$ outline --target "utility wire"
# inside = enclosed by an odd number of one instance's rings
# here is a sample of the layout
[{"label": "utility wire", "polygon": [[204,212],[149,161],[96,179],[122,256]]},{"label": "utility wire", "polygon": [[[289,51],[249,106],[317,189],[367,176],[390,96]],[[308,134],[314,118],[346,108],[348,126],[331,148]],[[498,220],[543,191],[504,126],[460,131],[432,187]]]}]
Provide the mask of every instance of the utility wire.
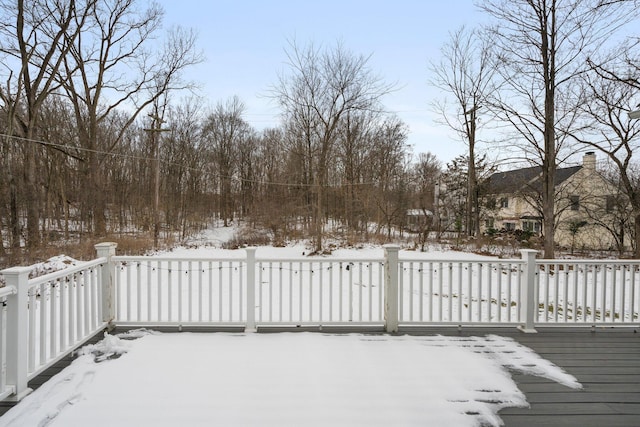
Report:
[{"label": "utility wire", "polygon": [[[110,156],[145,161],[155,161],[156,159],[151,157],[113,152],[109,152],[101,150],[55,143],[0,133],[0,137],[8,138],[55,148],[69,155],[65,150],[73,150]],[[242,182],[268,186],[299,187],[311,188],[316,186],[316,184],[300,183],[291,183],[248,179],[239,177],[225,176],[215,173],[210,173],[219,179],[225,179],[236,180]],[[335,185],[327,185],[328,188],[357,187],[362,186],[372,186],[378,183],[371,181],[369,182],[350,183]],[[201,168],[187,166],[183,164],[175,162],[163,161],[162,164],[180,167],[186,170],[201,172]],[[408,179],[409,183],[419,181],[419,177]]]}]

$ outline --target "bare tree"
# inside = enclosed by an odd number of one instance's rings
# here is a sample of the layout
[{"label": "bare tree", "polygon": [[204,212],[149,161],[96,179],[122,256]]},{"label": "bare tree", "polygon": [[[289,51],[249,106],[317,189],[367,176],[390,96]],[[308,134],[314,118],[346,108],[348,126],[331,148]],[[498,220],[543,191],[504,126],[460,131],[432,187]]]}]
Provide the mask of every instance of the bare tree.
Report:
[{"label": "bare tree", "polygon": [[[7,118],[8,134],[23,137],[25,201],[27,216],[27,247],[34,247],[40,243],[40,187],[37,181],[37,153],[34,138],[38,123],[40,108],[49,95],[56,90],[55,78],[69,47],[64,44],[65,39],[74,40],[78,33],[78,27],[73,24],[77,13],[75,1],[61,2],[51,2],[43,0],[35,0],[25,5],[24,0],[8,1],[1,2],[0,7],[6,20],[0,25],[0,52],[6,56],[9,74],[6,79],[7,85],[0,89],[0,95]],[[17,228],[18,224],[13,224],[12,228]]]},{"label": "bare tree", "polygon": [[243,118],[245,107],[238,97],[232,97],[225,103],[218,103],[213,111],[205,120],[203,131],[203,136],[207,142],[212,156],[212,162],[215,166],[215,175],[219,184],[218,188],[220,211],[220,216],[223,220],[225,227],[229,226],[229,221],[233,220],[235,212],[234,203],[232,195],[232,182],[237,170],[238,148],[244,140],[249,137],[250,126]]},{"label": "bare tree", "polygon": [[575,93],[573,85],[580,74],[585,71],[586,59],[615,31],[627,20],[628,2],[605,2],[597,0],[487,0],[479,6],[499,21],[487,34],[494,45],[499,63],[498,69],[504,85],[500,96],[493,104],[498,115],[515,129],[517,137],[524,142],[523,150],[527,159],[542,166],[542,185],[544,244],[544,256],[551,259],[554,255],[554,209],[555,171],[559,162],[558,154],[566,143],[568,133],[577,126],[578,105],[582,102],[581,96]]},{"label": "bare tree", "polygon": [[422,251],[424,251],[429,231],[436,225],[432,222],[438,218],[435,189],[441,173],[442,167],[441,163],[434,154],[428,152],[419,154],[417,162],[413,165],[413,179],[417,201],[415,206],[422,212],[425,220],[420,223],[419,236],[419,243]]},{"label": "bare tree", "polygon": [[380,99],[391,90],[391,86],[385,84],[368,69],[368,56],[354,55],[339,44],[333,49],[322,49],[312,45],[302,48],[292,41],[287,52],[289,73],[281,75],[278,82],[273,89],[273,95],[279,102],[282,107],[285,120],[297,133],[301,140],[306,141],[310,163],[310,176],[313,193],[313,225],[314,247],[316,252],[321,252],[323,248],[323,239],[325,191],[328,183],[328,169],[335,152],[335,146],[341,123],[350,112],[380,110]]},{"label": "bare tree", "polygon": [[[629,118],[627,112],[638,108],[635,106],[640,98],[635,87],[628,82],[640,81],[640,68],[630,68],[624,61],[614,59],[593,68],[593,72],[584,74],[582,80],[586,95],[585,102],[580,106],[589,126],[582,132],[574,134],[575,138],[585,146],[595,149],[604,154],[615,167],[618,177],[620,187],[628,199],[632,209],[635,223],[635,256],[640,259],[640,184],[634,169],[639,161],[635,155],[640,147],[640,122]],[[625,51],[623,46],[618,51]]]},{"label": "bare tree", "polygon": [[[85,154],[86,193],[90,199],[86,201],[85,207],[94,222],[94,233],[101,236],[106,233],[106,202],[103,189],[105,172],[101,166],[105,158],[101,153],[110,153],[122,140],[124,134],[142,111],[169,91],[192,86],[181,80],[180,75],[185,68],[201,61],[201,57],[195,48],[195,33],[178,28],[169,32],[164,45],[154,57],[150,51],[156,34],[160,29],[164,11],[155,3],[151,3],[148,8],[140,8],[137,0],[107,0],[90,4],[87,16],[74,15],[76,26],[83,29],[78,37],[67,39],[69,54],[64,56],[64,73],[59,77],[74,108],[79,131],[79,140]],[[100,125],[116,110],[124,107],[129,111],[128,119],[119,130],[106,141],[98,139]]]},{"label": "bare tree", "polygon": [[433,106],[442,117],[445,124],[458,133],[468,146],[469,165],[468,173],[465,229],[468,235],[480,235],[480,212],[478,198],[478,180],[475,168],[478,130],[480,125],[478,114],[481,107],[487,103],[487,98],[495,90],[493,76],[495,72],[495,63],[492,59],[489,41],[485,38],[481,38],[479,32],[463,27],[451,34],[449,41],[441,49],[442,57],[439,63],[431,62],[432,84],[446,92],[452,99],[452,106],[445,101],[436,101]]}]

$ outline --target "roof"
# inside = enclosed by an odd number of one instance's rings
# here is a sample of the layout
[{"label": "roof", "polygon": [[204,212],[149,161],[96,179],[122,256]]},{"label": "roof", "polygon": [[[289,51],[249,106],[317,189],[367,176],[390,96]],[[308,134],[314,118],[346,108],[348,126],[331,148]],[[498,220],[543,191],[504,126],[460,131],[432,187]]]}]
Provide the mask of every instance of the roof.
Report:
[{"label": "roof", "polygon": [[[525,192],[537,192],[541,191],[541,185],[542,167],[537,166],[533,167],[519,169],[503,172],[498,172],[490,176],[485,185],[485,193],[490,194],[499,194]],[[583,166],[574,166],[572,167],[556,169],[556,174],[555,181],[556,186],[561,184],[580,170]]]}]

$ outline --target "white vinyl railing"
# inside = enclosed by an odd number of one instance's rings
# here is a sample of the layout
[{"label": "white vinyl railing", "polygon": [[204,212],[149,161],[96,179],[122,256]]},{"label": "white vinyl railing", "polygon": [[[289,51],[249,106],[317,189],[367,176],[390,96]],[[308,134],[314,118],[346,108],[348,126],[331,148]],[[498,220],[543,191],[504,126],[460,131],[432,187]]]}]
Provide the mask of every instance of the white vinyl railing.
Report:
[{"label": "white vinyl railing", "polygon": [[640,263],[636,261],[622,261],[612,260],[602,261],[584,260],[576,261],[536,260],[537,269],[535,290],[537,295],[538,309],[535,323],[579,323],[596,324],[637,323],[640,303],[638,289],[640,282]]},{"label": "white vinyl railing", "polygon": [[14,385],[8,385],[7,380],[7,301],[9,296],[15,295],[17,291],[14,286],[6,286],[1,288],[0,289],[0,368],[0,400],[2,400],[14,393],[15,389]]},{"label": "white vinyl railing", "polygon": [[132,257],[118,256],[112,258],[115,269],[115,317],[119,323],[134,324],[176,324],[180,325],[201,324],[243,324],[246,318],[244,310],[246,306],[246,282],[243,277],[247,268],[245,260],[221,259],[192,259],[184,260],[166,257]]},{"label": "white vinyl railing", "polygon": [[0,318],[0,362],[2,362],[2,372],[0,376],[0,400],[10,396],[19,400],[30,392],[27,386],[28,381],[58,361],[105,327],[108,323],[103,317],[103,282],[107,258],[98,259],[46,275],[30,279],[32,267],[14,267],[1,271],[7,285],[0,289],[0,302],[2,302],[2,314]]},{"label": "white vinyl railing", "polygon": [[520,259],[462,259],[434,260],[424,253],[424,258],[399,258],[399,246],[386,245],[383,259],[300,258],[294,259],[256,258],[256,247],[223,259],[197,258],[188,259],[165,256],[115,256],[115,243],[96,244],[98,256],[96,260],[30,280],[31,267],[16,267],[1,271],[6,283],[0,290],[0,400],[10,396],[19,399],[28,393],[27,382],[109,324],[124,326],[238,326],[250,331],[260,326],[372,325],[394,333],[402,326],[421,325],[517,325],[527,333],[542,325],[638,325],[640,303],[640,261],[568,260],[536,260],[536,250],[523,250]]},{"label": "white vinyl railing", "polygon": [[526,264],[524,260],[477,261],[443,260],[431,261],[401,261],[399,278],[400,292],[399,319],[400,323],[446,323],[463,324],[474,323],[478,324],[489,323],[514,324],[520,322],[522,303],[521,297],[523,272]]},{"label": "white vinyl railing", "polygon": [[384,322],[383,304],[384,272],[384,260],[356,260],[342,259],[312,260],[308,259],[292,261],[262,259],[256,262],[257,273],[256,304],[257,309],[256,318],[257,323],[305,325],[310,324],[373,323],[380,324]]}]

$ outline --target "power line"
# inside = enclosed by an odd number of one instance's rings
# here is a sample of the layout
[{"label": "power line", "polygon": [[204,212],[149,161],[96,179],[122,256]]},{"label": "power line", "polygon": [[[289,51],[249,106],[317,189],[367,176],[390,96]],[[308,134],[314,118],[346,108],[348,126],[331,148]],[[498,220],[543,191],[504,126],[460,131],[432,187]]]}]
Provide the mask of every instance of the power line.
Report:
[{"label": "power line", "polygon": [[[140,156],[140,155],[111,152],[101,150],[56,143],[33,139],[0,133],[0,137],[4,137],[55,148],[67,153],[65,150],[73,150],[115,157],[126,158],[134,160],[149,161],[155,161],[155,157]],[[293,183],[259,180],[230,176],[224,176],[214,172],[209,172],[214,176],[220,179],[227,179],[242,182],[267,186],[300,187],[308,188],[317,187],[317,184],[307,183]],[[326,185],[327,188],[337,188],[358,186],[369,186],[376,185],[377,182],[370,181],[366,182],[349,183],[336,185]],[[180,167],[186,170],[201,172],[201,168],[188,166],[177,162],[163,161],[162,164]],[[408,179],[408,182],[417,182],[419,178]]]}]

